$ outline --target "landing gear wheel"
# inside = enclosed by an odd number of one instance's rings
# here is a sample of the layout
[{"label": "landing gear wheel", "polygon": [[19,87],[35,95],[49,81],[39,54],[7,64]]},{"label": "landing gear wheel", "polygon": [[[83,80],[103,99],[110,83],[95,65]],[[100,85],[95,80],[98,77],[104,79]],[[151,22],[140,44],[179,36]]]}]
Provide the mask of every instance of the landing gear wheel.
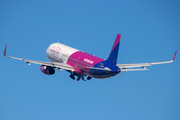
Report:
[{"label": "landing gear wheel", "polygon": [[87,79],[88,80],[89,80],[93,77],[88,76]]},{"label": "landing gear wheel", "polygon": [[81,79],[81,75],[78,75],[78,77],[76,81],[79,81]]},{"label": "landing gear wheel", "polygon": [[70,77],[74,80],[75,80],[74,74],[73,76],[71,73]]}]

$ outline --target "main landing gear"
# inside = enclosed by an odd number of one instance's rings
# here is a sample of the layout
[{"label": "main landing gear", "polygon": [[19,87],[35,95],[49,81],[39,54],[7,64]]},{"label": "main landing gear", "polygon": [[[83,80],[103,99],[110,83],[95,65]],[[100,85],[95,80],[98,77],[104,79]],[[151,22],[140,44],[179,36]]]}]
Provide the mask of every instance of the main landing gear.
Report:
[{"label": "main landing gear", "polygon": [[75,79],[74,74],[71,74],[70,76],[74,81]]},{"label": "main landing gear", "polygon": [[[79,74],[71,73],[70,77],[74,80],[77,81],[79,81],[81,78],[83,81],[87,81],[84,79],[84,75],[85,77],[86,75]],[[93,77],[88,76],[87,79],[88,80],[89,80]],[[77,79],[75,80],[75,76],[77,76]]]},{"label": "main landing gear", "polygon": [[87,79],[88,80],[89,80],[93,77],[88,76]]}]

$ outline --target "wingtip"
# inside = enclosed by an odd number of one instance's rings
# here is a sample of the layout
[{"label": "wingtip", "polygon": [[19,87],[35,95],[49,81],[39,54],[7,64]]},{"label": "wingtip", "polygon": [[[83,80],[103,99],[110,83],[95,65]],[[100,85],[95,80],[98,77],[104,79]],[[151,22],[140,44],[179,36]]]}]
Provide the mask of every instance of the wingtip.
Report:
[{"label": "wingtip", "polygon": [[174,61],[176,56],[177,51],[176,49],[174,56],[172,60]]},{"label": "wingtip", "polygon": [[117,36],[121,36],[122,35],[118,33]]},{"label": "wingtip", "polygon": [[4,52],[4,56],[6,56],[6,54],[7,44],[6,44]]}]

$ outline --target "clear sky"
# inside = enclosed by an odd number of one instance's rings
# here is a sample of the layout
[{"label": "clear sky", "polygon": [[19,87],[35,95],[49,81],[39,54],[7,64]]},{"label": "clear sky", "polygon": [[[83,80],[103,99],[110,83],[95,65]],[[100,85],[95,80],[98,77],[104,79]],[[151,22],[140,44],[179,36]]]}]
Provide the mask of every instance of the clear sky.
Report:
[{"label": "clear sky", "polygon": [[[0,64],[1,68],[0,73],[0,120],[180,120],[180,54],[180,1],[178,0],[90,0],[91,1],[79,0],[74,1],[66,0],[62,1],[58,0],[32,0],[28,1],[8,0],[0,0],[0,49],[2,54],[0,56]],[[174,54],[175,50],[179,50],[174,63],[147,67],[150,71],[123,72],[114,77],[102,80],[94,79],[86,82],[82,81],[76,82],[69,77],[69,73],[63,70],[62,72],[56,71],[55,75],[51,76],[47,76],[40,71],[40,65],[31,64],[29,67],[25,62],[6,58],[3,55],[5,44],[8,44],[7,55],[36,60],[45,61],[49,61],[45,53],[48,46],[52,43],[59,42],[105,59],[108,57],[110,51],[116,36],[118,33],[122,34],[118,59],[118,63],[130,63],[155,62],[171,60]]]}]

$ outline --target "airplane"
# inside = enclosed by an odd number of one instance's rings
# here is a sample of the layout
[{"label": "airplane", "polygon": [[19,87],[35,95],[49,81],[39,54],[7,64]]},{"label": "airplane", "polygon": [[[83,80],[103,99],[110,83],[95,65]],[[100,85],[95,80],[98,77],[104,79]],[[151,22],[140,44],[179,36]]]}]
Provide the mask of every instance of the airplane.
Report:
[{"label": "airplane", "polygon": [[[46,51],[46,54],[48,58],[49,58],[51,62],[38,61],[20,58],[9,56],[6,55],[7,45],[7,43],[5,47],[4,54],[7,58],[10,58],[25,61],[29,66],[30,64],[31,63],[40,64],[40,69],[44,74],[48,75],[52,75],[55,73],[55,69],[59,69],[59,71],[63,71],[61,70],[64,69],[68,72],[70,73],[70,77],[74,80],[78,81],[81,79],[85,81],[85,76],[87,77],[86,79],[89,80],[92,78],[100,79],[109,78],[118,74],[122,71],[129,71],[148,70],[145,66],[150,66],[152,65],[170,63],[174,61],[176,56],[177,50],[176,50],[172,60],[163,62],[140,63],[130,64],[117,64],[118,53],[119,49],[121,34],[117,34],[115,41],[111,50],[109,56],[106,60],[87,53],[71,47],[65,45],[58,42],[59,43],[54,43],[49,46]],[[132,69],[135,67],[143,67],[141,68]],[[77,79],[74,77],[77,76]]]}]

